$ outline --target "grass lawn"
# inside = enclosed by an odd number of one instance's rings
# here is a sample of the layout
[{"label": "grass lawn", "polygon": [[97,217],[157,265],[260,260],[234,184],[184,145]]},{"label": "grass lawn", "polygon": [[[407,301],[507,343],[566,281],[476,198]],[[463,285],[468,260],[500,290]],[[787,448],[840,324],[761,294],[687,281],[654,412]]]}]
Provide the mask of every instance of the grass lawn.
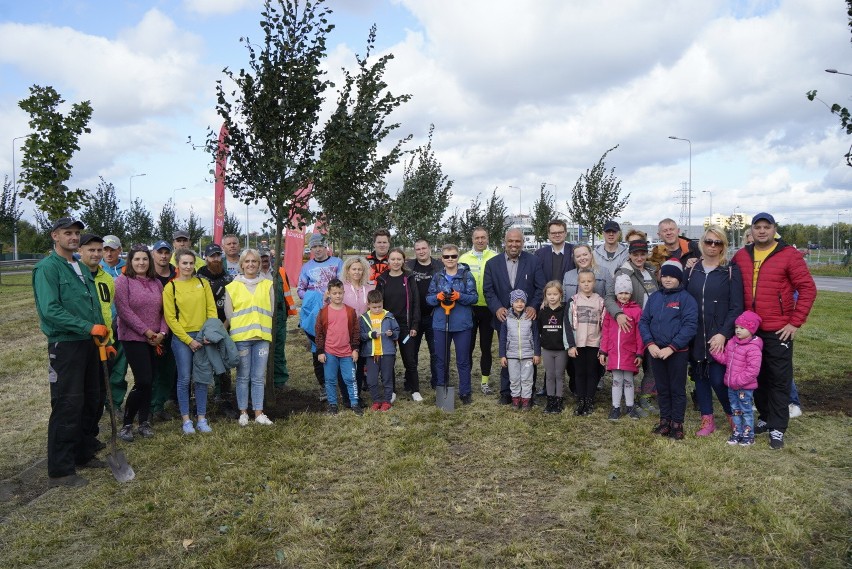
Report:
[{"label": "grass lawn", "polygon": [[[688,439],[677,442],[651,435],[652,419],[606,421],[608,388],[598,397],[599,408],[592,417],[546,416],[539,407],[528,413],[514,412],[475,392],[473,405],[447,415],[434,407],[434,394],[426,386],[423,405],[401,399],[390,413],[323,415],[317,399],[317,389],[302,335],[288,334],[291,379],[271,413],[275,426],[238,428],[236,422],[214,417],[212,435],[180,436],[178,421],[155,424],[156,437],[122,445],[138,477],[120,486],[108,470],[84,472],[91,484],[79,490],[46,489],[45,452],[49,408],[45,340],[38,329],[28,276],[4,278],[0,291],[0,449],[0,567],[80,568],[191,567],[205,568],[318,567],[849,567],[852,520],[850,385],[850,294],[820,293],[810,320],[797,337],[795,369],[806,415],[791,422],[784,451],[771,452],[764,434],[752,448],[728,447],[726,426],[704,440],[693,437],[700,417],[690,408],[687,414]],[[424,345],[420,361],[421,384],[428,386],[428,356]],[[726,423],[717,403],[717,424]]]}]

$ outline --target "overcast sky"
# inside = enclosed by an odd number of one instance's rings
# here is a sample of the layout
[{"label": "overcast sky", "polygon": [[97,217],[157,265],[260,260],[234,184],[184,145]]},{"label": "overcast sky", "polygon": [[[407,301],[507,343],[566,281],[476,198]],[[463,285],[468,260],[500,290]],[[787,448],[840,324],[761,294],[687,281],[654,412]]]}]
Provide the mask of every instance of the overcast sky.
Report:
[{"label": "overcast sky", "polygon": [[[631,199],[620,220],[643,224],[681,215],[679,189],[689,178],[689,143],[667,137],[691,139],[694,226],[712,209],[717,213],[772,211],[779,223],[852,221],[852,171],[843,158],[852,142],[823,104],[806,100],[805,92],[816,88],[824,101],[850,106],[852,77],[825,73],[826,67],[852,73],[852,50],[844,0],[700,0],[606,0],[599,2],[572,0],[338,0],[327,3],[334,11],[326,65],[332,80],[339,79],[341,67],[354,68],[354,53],[363,53],[370,24],[378,23],[378,52],[395,54],[385,78],[394,94],[411,93],[412,99],[392,116],[401,124],[397,137],[414,134],[409,149],[424,142],[430,122],[435,124],[433,146],[446,174],[454,181],[452,206],[466,207],[478,192],[488,196],[495,187],[512,211],[529,211],[543,181],[556,195],[562,212],[576,179],[610,147],[620,145],[607,158]],[[31,84],[53,85],[68,102],[92,101],[91,134],[82,136],[70,186],[94,189],[100,176],[113,183],[124,206],[128,203],[131,175],[134,196],[143,198],[156,217],[168,198],[176,196],[179,216],[186,217],[191,206],[210,227],[213,195],[209,157],[186,143],[188,136],[199,142],[221,123],[215,112],[215,83],[225,66],[237,70],[249,61],[239,37],[260,38],[260,0],[1,0],[0,5],[0,150],[0,174],[12,174],[12,138],[28,134],[27,117],[17,106]],[[400,187],[400,167],[387,182],[392,195]],[[262,213],[251,211],[249,225],[255,231],[263,220]],[[228,203],[245,221],[246,207],[229,197]]]}]

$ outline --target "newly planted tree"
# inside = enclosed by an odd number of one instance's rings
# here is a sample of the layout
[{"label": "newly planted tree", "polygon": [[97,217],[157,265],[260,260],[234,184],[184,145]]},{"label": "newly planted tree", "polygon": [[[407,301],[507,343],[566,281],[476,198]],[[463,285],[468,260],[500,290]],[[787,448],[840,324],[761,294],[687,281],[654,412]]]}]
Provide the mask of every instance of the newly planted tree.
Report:
[{"label": "newly planted tree", "polygon": [[459,227],[462,237],[462,242],[466,243],[470,243],[473,230],[477,227],[481,226],[485,226],[486,222],[480,194],[477,194],[471,201],[469,206],[458,219]]},{"label": "newly planted tree", "polygon": [[132,244],[137,243],[142,243],[151,244],[156,238],[156,232],[153,217],[140,198],[135,198],[132,203],[130,209],[126,211],[124,217],[126,228],[127,241]]},{"label": "newly planted tree", "polygon": [[89,101],[73,104],[69,113],[65,116],[57,109],[64,101],[54,88],[35,85],[30,89],[30,96],[19,102],[19,107],[30,115],[29,125],[33,132],[26,137],[20,177],[22,184],[20,195],[33,201],[49,218],[54,219],[67,215],[87,203],[87,192],[82,189],[71,190],[64,183],[70,179],[72,170],[71,159],[74,153],[79,150],[78,139],[80,134],[92,132],[87,126],[93,112]]},{"label": "newly planted tree", "polygon": [[103,177],[99,177],[100,181],[93,196],[89,198],[88,203],[80,214],[80,218],[86,225],[88,232],[103,236],[111,234],[118,236],[124,240],[126,236],[126,224],[125,215],[121,210],[116,195],[114,185],[110,182],[105,181]]},{"label": "newly planted tree", "polygon": [[179,224],[176,215],[175,205],[172,199],[169,199],[163,207],[158,218],[156,231],[158,238],[166,241],[171,242],[173,238],[173,233],[179,229]]},{"label": "newly planted tree", "polygon": [[570,218],[588,230],[593,244],[596,235],[602,232],[603,226],[606,221],[618,217],[628,202],[630,194],[621,198],[621,182],[614,174],[614,167],[607,173],[605,162],[606,156],[619,145],[617,145],[605,152],[594,167],[582,174],[578,179],[572,191],[572,200],[566,203]]},{"label": "newly planted tree", "polygon": [[548,222],[556,217],[555,203],[552,195],[546,189],[546,183],[542,183],[540,189],[540,197],[533,203],[532,222],[533,230],[536,241],[539,243],[546,241],[548,234]]},{"label": "newly planted tree", "polygon": [[486,205],[483,226],[488,230],[490,244],[495,244],[502,243],[505,233],[509,226],[508,219],[508,210],[502,197],[497,197],[497,188],[495,187]]}]

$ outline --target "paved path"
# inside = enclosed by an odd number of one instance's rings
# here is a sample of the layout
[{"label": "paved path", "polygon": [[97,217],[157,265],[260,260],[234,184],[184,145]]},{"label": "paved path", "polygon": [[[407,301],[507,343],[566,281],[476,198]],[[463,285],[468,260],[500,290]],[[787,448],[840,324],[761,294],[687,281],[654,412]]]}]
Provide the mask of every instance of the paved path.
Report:
[{"label": "paved path", "polygon": [[840,292],[852,293],[852,278],[840,277],[833,277],[815,276],[814,279],[818,290]]}]

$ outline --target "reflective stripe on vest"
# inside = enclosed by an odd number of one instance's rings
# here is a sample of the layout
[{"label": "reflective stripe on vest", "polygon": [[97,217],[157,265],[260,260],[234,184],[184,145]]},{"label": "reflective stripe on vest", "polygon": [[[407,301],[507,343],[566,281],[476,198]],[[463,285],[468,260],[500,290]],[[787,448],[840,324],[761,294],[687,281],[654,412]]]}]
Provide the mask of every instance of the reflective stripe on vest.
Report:
[{"label": "reflective stripe on vest", "polygon": [[249,293],[248,289],[244,283],[237,281],[229,283],[226,288],[231,299],[234,310],[230,320],[230,335],[234,342],[255,339],[272,340],[272,309],[270,295],[272,280],[264,279],[258,283],[253,294]]}]

